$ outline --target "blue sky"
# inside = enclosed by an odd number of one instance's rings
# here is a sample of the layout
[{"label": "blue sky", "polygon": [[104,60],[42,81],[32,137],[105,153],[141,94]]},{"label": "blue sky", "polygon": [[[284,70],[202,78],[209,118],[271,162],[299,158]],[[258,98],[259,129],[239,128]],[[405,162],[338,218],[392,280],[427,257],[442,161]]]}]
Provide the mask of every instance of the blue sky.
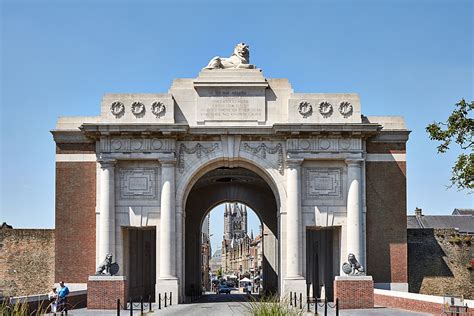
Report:
[{"label": "blue sky", "polygon": [[244,41],[251,45],[251,62],[262,68],[266,77],[288,78],[296,92],[355,92],[360,94],[363,114],[368,115],[400,115],[405,117],[408,128],[412,130],[408,147],[408,212],[412,213],[416,206],[423,208],[426,214],[447,214],[457,207],[473,207],[473,195],[446,188],[449,182],[451,166],[457,154],[455,150],[441,156],[436,153],[436,144],[428,139],[423,127],[434,120],[445,120],[460,97],[473,100],[473,1],[313,1],[309,2],[249,1],[180,1],[176,2],[136,1],[25,1],[1,1],[1,156],[0,221],[6,221],[16,227],[54,227],[54,164],[55,146],[50,132],[59,116],[91,116],[99,114],[100,99],[104,93],[141,92],[166,92],[174,78],[195,77],[212,56],[230,54],[235,44]]}]

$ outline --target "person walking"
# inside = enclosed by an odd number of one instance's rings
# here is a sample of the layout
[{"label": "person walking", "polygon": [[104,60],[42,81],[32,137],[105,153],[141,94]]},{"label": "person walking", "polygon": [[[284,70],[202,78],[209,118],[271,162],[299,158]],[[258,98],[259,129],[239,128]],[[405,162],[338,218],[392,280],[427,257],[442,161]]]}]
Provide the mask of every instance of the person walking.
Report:
[{"label": "person walking", "polygon": [[51,310],[51,312],[55,314],[57,310],[57,302],[58,296],[56,288],[52,288],[51,292],[48,293],[48,298],[50,302]]},{"label": "person walking", "polygon": [[65,286],[64,281],[60,281],[59,285],[60,285],[59,289],[58,290],[58,294],[57,309],[59,313],[60,311],[62,316],[63,310],[67,316],[67,298],[69,294],[69,290],[67,286]]}]

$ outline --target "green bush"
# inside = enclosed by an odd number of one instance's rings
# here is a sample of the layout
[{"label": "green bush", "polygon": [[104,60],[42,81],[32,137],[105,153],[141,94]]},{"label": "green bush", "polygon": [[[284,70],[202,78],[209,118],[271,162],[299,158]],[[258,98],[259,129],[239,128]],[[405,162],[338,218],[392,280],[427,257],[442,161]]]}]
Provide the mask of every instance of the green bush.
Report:
[{"label": "green bush", "polygon": [[269,296],[263,297],[259,300],[257,300],[252,297],[250,300],[248,306],[246,303],[245,307],[251,315],[256,316],[299,316],[303,315],[303,311],[296,308],[290,307],[289,299],[285,298],[280,300],[280,296],[276,295]]}]

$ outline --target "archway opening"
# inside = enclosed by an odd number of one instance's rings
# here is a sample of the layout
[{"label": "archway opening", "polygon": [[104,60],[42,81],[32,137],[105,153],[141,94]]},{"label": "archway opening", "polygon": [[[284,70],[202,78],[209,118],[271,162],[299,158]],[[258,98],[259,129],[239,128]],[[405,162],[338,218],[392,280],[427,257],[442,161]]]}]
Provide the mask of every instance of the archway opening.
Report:
[{"label": "archway opening", "polygon": [[202,281],[202,289],[207,293],[225,294],[236,293],[258,294],[263,288],[263,232],[261,220],[251,208],[244,204],[237,202],[226,202],[215,207],[205,216],[202,226],[202,257],[201,261]]},{"label": "archway opening", "polygon": [[[203,290],[203,273],[202,269],[203,257],[203,236],[202,225],[210,211],[220,205],[224,204],[224,213],[226,205],[234,211],[235,206],[247,208],[247,215],[249,209],[255,212],[261,223],[262,252],[260,280],[262,285],[261,290],[266,293],[278,293],[279,281],[279,215],[276,198],[270,186],[263,178],[253,171],[241,167],[239,168],[216,168],[206,173],[197,180],[189,192],[185,204],[185,228],[184,289],[187,297]],[[240,248],[230,247],[235,236],[230,235],[237,231],[241,233],[242,229],[229,232],[227,241],[223,240],[221,245],[227,245],[229,251],[236,251]],[[229,273],[240,271],[240,263],[236,260],[231,260],[228,266],[222,267]],[[238,277],[242,276],[241,272]]]}]

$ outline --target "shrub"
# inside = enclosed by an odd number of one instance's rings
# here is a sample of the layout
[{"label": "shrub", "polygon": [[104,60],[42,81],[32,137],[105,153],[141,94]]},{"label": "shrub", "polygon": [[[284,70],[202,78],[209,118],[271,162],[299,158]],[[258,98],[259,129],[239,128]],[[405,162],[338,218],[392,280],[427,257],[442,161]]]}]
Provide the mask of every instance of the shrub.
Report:
[{"label": "shrub", "polygon": [[251,315],[256,316],[299,316],[303,315],[303,311],[295,308],[291,307],[288,298],[282,299],[277,295],[263,297],[259,300],[257,300],[252,297],[250,300],[248,306],[246,303],[245,307]]}]

